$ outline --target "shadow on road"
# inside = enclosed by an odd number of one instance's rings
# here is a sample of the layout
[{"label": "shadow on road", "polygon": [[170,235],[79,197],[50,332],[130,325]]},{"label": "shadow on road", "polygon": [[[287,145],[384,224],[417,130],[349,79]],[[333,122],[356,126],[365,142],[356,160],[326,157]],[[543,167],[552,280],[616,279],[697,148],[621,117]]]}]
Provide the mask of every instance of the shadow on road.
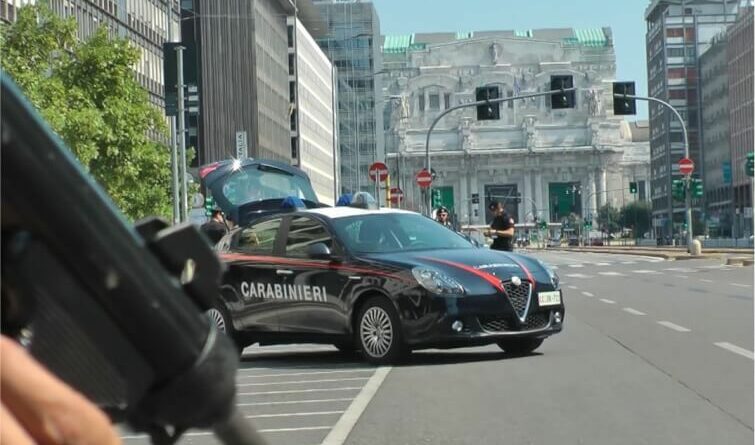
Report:
[{"label": "shadow on road", "polygon": [[503,360],[507,360],[532,356],[538,356],[543,354],[536,352],[524,355],[520,355],[508,354],[502,351],[488,352],[475,351],[473,352],[451,351],[415,351],[404,362],[399,365],[404,367],[415,366],[442,365]]},{"label": "shadow on road", "polygon": [[262,352],[248,353],[242,356],[239,369],[247,369],[261,367],[280,367],[282,368],[294,366],[298,368],[313,367],[311,368],[328,367],[373,367],[361,360],[360,356],[355,353],[345,353],[338,351],[308,351],[296,352],[284,351],[274,352],[270,352]]}]

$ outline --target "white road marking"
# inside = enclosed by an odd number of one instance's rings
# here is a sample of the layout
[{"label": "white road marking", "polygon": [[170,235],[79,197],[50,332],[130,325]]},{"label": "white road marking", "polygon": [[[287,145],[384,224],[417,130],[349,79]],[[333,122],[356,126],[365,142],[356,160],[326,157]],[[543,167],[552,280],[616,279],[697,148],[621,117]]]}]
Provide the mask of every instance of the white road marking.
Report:
[{"label": "white road marking", "polygon": [[621,264],[637,264],[637,262],[635,261],[623,261],[625,262],[621,262]]},{"label": "white road marking", "polygon": [[323,441],[321,445],[342,445],[357,422],[371,400],[385,379],[392,368],[390,367],[380,367],[365,385],[362,390]]},{"label": "white road marking", "polygon": [[747,288],[751,287],[751,285],[747,284],[733,283],[729,283],[733,286]]},{"label": "white road marking", "polygon": [[581,274],[577,273],[578,274],[568,274],[564,275],[567,277],[574,278],[592,278],[592,276],[588,275]]},{"label": "white road marking", "polygon": [[712,269],[721,268],[725,267],[725,265],[720,265],[721,264],[717,265],[704,265],[700,267]]},{"label": "white road marking", "polygon": [[[266,429],[257,430],[258,433],[268,433],[291,432],[302,431],[325,430],[331,429],[331,426],[313,426],[309,427],[288,428]],[[188,432],[183,434],[182,437],[212,436],[215,433],[207,431],[198,431],[196,432]],[[134,440],[147,439],[150,437],[145,434],[139,434],[137,435],[131,435],[121,436],[120,439],[125,440]]]},{"label": "white road marking", "polygon": [[585,296],[590,297],[594,297],[594,293],[593,295],[592,293],[583,291],[582,294]]},{"label": "white road marking", "polygon": [[657,321],[658,324],[678,332],[690,332],[691,330],[682,326],[673,323],[668,321]]},{"label": "white road marking", "polygon": [[684,275],[674,275],[678,278],[688,279],[689,277],[690,276]]},{"label": "white road marking", "polygon": [[264,414],[252,415],[246,415],[245,418],[250,419],[270,418],[287,417],[303,417],[307,416],[328,415],[343,414],[345,411],[323,411],[321,412],[315,412],[293,413]]},{"label": "white road marking", "polygon": [[299,384],[322,383],[328,383],[346,381],[368,380],[370,377],[353,377],[349,378],[330,379],[310,380],[291,381],[271,382],[245,383],[238,384],[235,386],[239,387],[258,386],[281,385],[285,385],[289,384],[294,385]]},{"label": "white road marking", "polygon": [[599,263],[594,263],[595,266],[609,266],[613,263],[608,263],[603,262]]},{"label": "white road marking", "polygon": [[237,393],[237,396],[266,395],[285,394],[308,393],[317,392],[340,391],[348,391],[361,390],[363,387],[342,387],[340,388],[334,388],[312,389],[290,390],[273,391],[261,392],[251,392]]},{"label": "white road marking", "polygon": [[743,356],[753,360],[755,359],[755,356],[752,351],[745,349],[727,342],[718,342],[713,344],[717,346]]},{"label": "white road marking", "polygon": [[634,270],[631,272],[639,274],[656,274],[660,273],[660,272],[652,270]]},{"label": "white road marking", "polygon": [[[336,366],[323,364],[324,365],[306,365],[288,366],[284,368],[272,367],[239,368],[238,373],[243,373],[257,371],[261,371],[268,372],[278,370],[290,371],[297,370],[310,370],[314,371],[319,369],[326,370],[335,368],[346,371],[369,370],[373,371],[377,368],[366,366],[361,366],[354,364],[345,364],[345,366],[340,367]],[[246,376],[256,375],[258,374],[252,374]]]},{"label": "white road marking", "polygon": [[569,267],[574,268],[580,268],[584,267],[583,264],[570,264]]},{"label": "white road marking", "polygon": [[571,289],[575,289],[574,290],[578,289],[577,286],[571,285],[566,286]]},{"label": "white road marking", "polygon": [[344,373],[364,373],[366,372],[373,373],[375,369],[361,369],[357,370],[339,370],[325,371],[303,372],[290,373],[270,374],[264,374],[241,376],[236,377],[239,378],[268,378],[272,377],[276,378],[280,377],[297,376],[306,376],[327,374]]},{"label": "white road marking", "polygon": [[645,315],[647,314],[629,307],[624,307],[623,310],[628,313],[635,315],[641,315],[639,316]]},{"label": "white road marking", "polygon": [[714,283],[714,281],[709,279],[700,279],[701,282],[710,283]]},{"label": "white road marking", "polygon": [[675,267],[673,268],[666,268],[662,270],[667,271],[672,271],[688,273],[697,272],[695,271],[697,270],[688,268],[680,267]]},{"label": "white road marking", "polygon": [[619,272],[609,271],[605,271],[607,272],[597,272],[601,275],[608,276],[626,276],[626,275]]},{"label": "white road marking", "polygon": [[557,266],[549,266],[550,268],[554,270],[558,270],[560,268]]},{"label": "white road marking", "polygon": [[333,399],[312,399],[308,400],[288,401],[263,402],[243,403],[237,403],[236,406],[260,406],[283,405],[297,404],[314,403],[331,403],[351,401],[354,399],[352,398],[337,398]]},{"label": "white road marking", "polygon": [[602,299],[601,297],[600,301],[601,301],[608,304],[615,304],[616,302],[612,300],[606,299]]}]

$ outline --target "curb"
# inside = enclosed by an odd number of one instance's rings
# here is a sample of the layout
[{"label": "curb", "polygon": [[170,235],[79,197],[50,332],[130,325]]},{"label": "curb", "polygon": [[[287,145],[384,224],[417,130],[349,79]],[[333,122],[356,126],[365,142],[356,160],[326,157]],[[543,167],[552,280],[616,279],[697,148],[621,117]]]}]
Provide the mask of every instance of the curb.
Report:
[{"label": "curb", "polygon": [[753,265],[755,262],[752,257],[730,257],[726,259],[726,265],[730,265],[745,266]]},{"label": "curb", "polygon": [[628,250],[587,249],[552,248],[547,250],[551,250],[581,252],[595,253],[614,254],[631,255],[652,257],[661,258],[671,261],[678,260],[684,260],[710,258],[721,258],[722,254],[712,253],[704,253],[698,256],[692,256],[685,252],[675,252],[671,253],[667,252]]}]

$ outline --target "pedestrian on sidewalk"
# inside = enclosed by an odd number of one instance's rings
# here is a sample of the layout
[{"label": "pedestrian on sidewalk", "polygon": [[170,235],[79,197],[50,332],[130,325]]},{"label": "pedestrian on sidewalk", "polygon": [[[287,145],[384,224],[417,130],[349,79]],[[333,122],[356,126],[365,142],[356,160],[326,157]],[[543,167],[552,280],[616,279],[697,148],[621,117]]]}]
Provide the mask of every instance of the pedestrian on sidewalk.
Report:
[{"label": "pedestrian on sidewalk", "polygon": [[486,235],[493,237],[493,243],[491,249],[496,250],[509,251],[513,251],[513,245],[515,221],[506,211],[502,203],[494,201],[489,204],[489,210],[493,213],[494,217],[490,229],[486,230]]}]

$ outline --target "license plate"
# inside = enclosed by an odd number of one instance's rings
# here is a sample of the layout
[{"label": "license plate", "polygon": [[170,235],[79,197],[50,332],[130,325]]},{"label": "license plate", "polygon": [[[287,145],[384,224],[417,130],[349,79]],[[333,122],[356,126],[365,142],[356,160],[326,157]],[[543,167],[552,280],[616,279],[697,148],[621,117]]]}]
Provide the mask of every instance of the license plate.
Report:
[{"label": "license plate", "polygon": [[539,306],[557,305],[561,304],[561,295],[560,291],[551,291],[547,292],[539,292],[538,295]]}]

